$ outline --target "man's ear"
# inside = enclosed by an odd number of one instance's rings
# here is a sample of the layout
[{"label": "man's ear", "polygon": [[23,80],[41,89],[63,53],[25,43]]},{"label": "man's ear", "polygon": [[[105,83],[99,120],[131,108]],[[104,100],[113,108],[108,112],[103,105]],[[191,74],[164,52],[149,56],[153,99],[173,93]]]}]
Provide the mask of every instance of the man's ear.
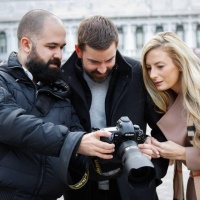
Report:
[{"label": "man's ear", "polygon": [[23,37],[20,42],[21,47],[24,51],[25,52],[29,54],[31,50],[32,46],[32,44],[31,40],[26,37]]},{"label": "man's ear", "polygon": [[82,58],[82,50],[77,46],[79,45],[75,45],[75,50],[77,54],[78,57],[81,58]]}]

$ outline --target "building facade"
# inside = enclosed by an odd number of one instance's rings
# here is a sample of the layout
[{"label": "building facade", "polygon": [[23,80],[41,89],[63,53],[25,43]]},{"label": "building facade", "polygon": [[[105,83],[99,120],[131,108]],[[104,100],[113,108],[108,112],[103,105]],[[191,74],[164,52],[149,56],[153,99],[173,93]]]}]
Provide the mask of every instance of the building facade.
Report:
[{"label": "building facade", "polygon": [[197,55],[200,56],[200,0],[106,0],[103,4],[98,0],[27,0],[0,0],[0,60],[6,59],[12,50],[17,51],[17,37],[16,32],[19,21],[24,14],[30,10],[35,9],[45,9],[55,14],[62,19],[66,27],[67,33],[67,45],[64,51],[64,60],[66,60],[74,50],[74,46],[76,42],[77,28],[82,19],[94,15],[103,15],[108,17],[114,22],[118,29],[119,33],[119,50],[125,55],[140,59],[141,50],[145,42],[154,34],[161,31],[172,31],[178,34]]}]

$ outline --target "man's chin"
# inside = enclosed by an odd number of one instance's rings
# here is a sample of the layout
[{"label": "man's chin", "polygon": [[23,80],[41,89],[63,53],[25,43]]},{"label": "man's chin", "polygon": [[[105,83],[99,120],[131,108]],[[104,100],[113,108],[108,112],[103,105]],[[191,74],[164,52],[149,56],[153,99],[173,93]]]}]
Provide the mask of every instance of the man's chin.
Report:
[{"label": "man's chin", "polygon": [[99,78],[93,77],[93,81],[97,83],[101,83],[105,81],[107,77],[101,78]]}]

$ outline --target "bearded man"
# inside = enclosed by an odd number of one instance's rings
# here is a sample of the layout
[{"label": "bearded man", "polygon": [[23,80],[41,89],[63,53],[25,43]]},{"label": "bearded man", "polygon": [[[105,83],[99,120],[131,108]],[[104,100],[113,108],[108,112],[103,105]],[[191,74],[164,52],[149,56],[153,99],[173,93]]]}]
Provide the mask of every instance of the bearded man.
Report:
[{"label": "bearded man", "polygon": [[[2,62],[0,68],[0,156],[0,199],[9,200],[19,199],[23,200],[27,199],[42,200],[46,199],[51,200],[55,200],[61,196],[67,188],[74,186],[74,180],[68,169],[69,166],[79,166],[78,170],[80,174],[80,178],[86,174],[84,167],[88,157],[81,155],[97,156],[106,159],[112,158],[111,154],[114,150],[114,144],[110,144],[100,141],[100,136],[111,136],[110,132],[98,131],[84,135],[84,131],[68,99],[69,86],[59,78],[61,73],[60,67],[62,56],[62,50],[66,43],[66,34],[65,27],[62,21],[53,14],[43,10],[32,10],[23,16],[19,24],[17,33],[19,50],[18,53],[12,52],[7,61]],[[80,184],[86,184],[82,180]],[[82,159],[84,162],[82,166]]]}]

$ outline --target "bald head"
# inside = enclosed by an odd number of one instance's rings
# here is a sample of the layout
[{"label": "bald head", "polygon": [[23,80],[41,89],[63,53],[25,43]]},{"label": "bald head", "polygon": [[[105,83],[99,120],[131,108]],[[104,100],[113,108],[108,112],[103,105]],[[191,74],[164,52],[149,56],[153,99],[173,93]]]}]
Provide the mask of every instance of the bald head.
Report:
[{"label": "bald head", "polygon": [[44,29],[45,25],[47,21],[53,23],[63,25],[64,28],[63,22],[57,17],[53,14],[47,11],[39,9],[34,10],[30,11],[23,16],[19,24],[17,34],[18,40],[18,44],[22,38],[25,37],[26,37],[33,40],[35,38],[39,37],[42,33]]}]

